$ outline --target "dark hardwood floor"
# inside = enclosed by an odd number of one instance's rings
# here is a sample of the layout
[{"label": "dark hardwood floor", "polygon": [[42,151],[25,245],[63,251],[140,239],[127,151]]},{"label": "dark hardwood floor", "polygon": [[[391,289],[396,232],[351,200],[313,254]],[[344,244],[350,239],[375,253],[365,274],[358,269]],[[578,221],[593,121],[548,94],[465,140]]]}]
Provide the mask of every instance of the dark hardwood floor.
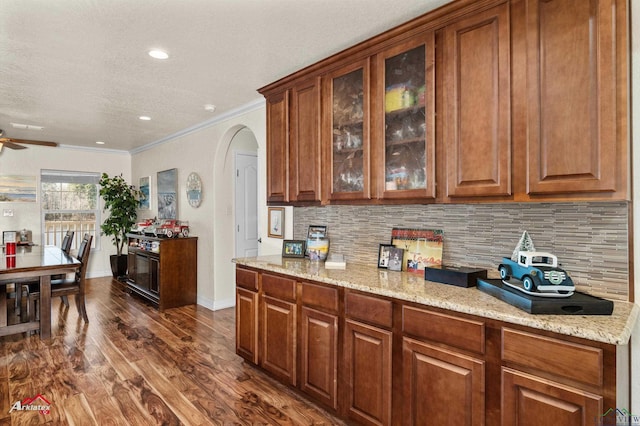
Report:
[{"label": "dark hardwood floor", "polygon": [[[235,352],[235,308],[213,311],[196,305],[168,310],[161,313],[140,299],[125,292],[121,284],[108,278],[89,279],[87,303],[90,324],[85,324],[79,317],[72,297],[66,310],[60,300],[53,300],[52,317],[52,339],[42,342],[37,334],[27,336],[23,334],[0,337],[0,425],[46,424],[101,425],[338,425],[345,424],[246,363]],[[36,411],[10,411],[17,403],[40,395],[51,404],[47,415]]]}]

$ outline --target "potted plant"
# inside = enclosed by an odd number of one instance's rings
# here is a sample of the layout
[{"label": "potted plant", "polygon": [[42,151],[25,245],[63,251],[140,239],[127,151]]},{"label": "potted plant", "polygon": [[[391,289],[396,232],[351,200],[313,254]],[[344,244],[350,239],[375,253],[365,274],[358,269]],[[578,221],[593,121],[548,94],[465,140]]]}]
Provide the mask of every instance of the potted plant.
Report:
[{"label": "potted plant", "polygon": [[128,184],[121,175],[110,177],[104,172],[99,181],[100,189],[99,193],[105,202],[103,211],[108,211],[109,215],[101,225],[101,235],[111,236],[117,252],[117,255],[111,255],[111,267],[114,279],[126,275],[127,267],[127,255],[122,253],[127,239],[127,234],[136,222],[140,193],[135,187]]}]

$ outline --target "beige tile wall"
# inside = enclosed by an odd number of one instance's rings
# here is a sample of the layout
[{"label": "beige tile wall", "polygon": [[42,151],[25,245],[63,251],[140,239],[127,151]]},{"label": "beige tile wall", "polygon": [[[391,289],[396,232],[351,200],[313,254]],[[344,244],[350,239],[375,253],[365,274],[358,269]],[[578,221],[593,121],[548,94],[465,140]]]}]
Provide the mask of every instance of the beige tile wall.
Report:
[{"label": "beige tile wall", "polygon": [[482,267],[495,272],[502,256],[510,256],[523,231],[527,230],[532,237],[537,250],[551,252],[557,255],[562,266],[571,273],[579,291],[610,299],[627,300],[629,284],[629,204],[625,202],[609,203],[522,203],[467,205],[344,206],[304,207],[294,208],[294,239],[305,239],[308,225],[326,225],[331,242],[330,252],[345,254],[347,261],[377,265],[378,244],[390,242],[391,228],[396,227],[431,229],[444,229],[444,245],[443,262],[448,265]]}]

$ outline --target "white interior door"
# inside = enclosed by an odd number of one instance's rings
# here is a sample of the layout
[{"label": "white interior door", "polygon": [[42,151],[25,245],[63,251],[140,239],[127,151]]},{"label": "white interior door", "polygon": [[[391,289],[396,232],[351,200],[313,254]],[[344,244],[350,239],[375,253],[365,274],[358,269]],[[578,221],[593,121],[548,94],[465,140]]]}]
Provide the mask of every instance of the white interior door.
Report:
[{"label": "white interior door", "polygon": [[257,161],[257,155],[244,153],[236,153],[235,157],[236,169],[235,201],[236,245],[236,257],[253,257],[258,255],[258,245],[259,241],[258,224]]}]

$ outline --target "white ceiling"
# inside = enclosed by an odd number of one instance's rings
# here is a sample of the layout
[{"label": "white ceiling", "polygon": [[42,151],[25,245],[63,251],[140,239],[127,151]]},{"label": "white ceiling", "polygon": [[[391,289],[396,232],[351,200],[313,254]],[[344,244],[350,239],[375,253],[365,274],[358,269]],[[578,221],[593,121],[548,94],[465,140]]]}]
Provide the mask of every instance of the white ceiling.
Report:
[{"label": "white ceiling", "polygon": [[[7,137],[53,141],[66,145],[131,151],[262,99],[256,89],[444,4],[450,0],[0,0],[0,127]],[[162,48],[171,55],[165,62],[153,59],[146,54],[150,48]],[[15,129],[10,123],[44,126],[42,131]],[[217,106],[214,114],[204,110],[205,103]],[[138,120],[141,115],[151,116],[151,121]],[[98,146],[95,141],[104,141],[106,145]]]}]

